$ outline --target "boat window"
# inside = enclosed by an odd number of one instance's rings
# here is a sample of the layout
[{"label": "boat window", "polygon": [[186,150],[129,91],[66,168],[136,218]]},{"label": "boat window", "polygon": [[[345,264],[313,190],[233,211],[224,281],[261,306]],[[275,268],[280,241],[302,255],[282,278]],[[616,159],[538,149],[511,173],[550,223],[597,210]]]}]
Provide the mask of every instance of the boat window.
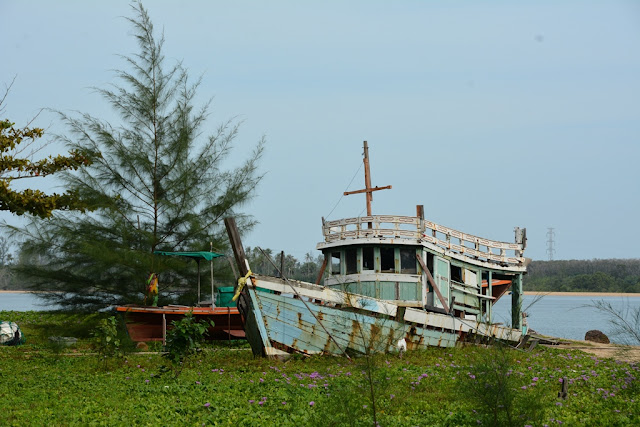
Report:
[{"label": "boat window", "polygon": [[364,270],[374,270],[374,248],[372,247],[363,247],[362,250],[363,265],[362,268]]},{"label": "boat window", "polygon": [[395,271],[395,252],[394,248],[390,247],[381,247],[380,252],[381,272],[394,273]]},{"label": "boat window", "polygon": [[348,248],[345,252],[346,270],[346,274],[357,274],[357,248]]},{"label": "boat window", "polygon": [[451,270],[451,280],[452,280],[459,283],[463,283],[462,276],[462,268],[457,266],[452,265],[450,266]]},{"label": "boat window", "polygon": [[331,255],[331,274],[338,275],[341,273],[340,268],[341,257],[341,253],[339,252],[332,252]]},{"label": "boat window", "polygon": [[417,274],[417,269],[416,262],[417,264],[416,256],[416,252],[414,248],[401,248],[400,251],[401,269],[401,273],[406,274]]}]

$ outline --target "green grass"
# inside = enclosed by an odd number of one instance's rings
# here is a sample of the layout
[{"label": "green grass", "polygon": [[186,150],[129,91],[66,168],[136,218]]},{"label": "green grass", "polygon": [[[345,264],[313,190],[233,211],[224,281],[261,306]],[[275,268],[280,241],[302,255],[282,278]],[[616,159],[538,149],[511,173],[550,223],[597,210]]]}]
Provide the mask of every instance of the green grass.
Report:
[{"label": "green grass", "polygon": [[[100,317],[62,314],[0,312],[0,320],[11,320],[18,323],[27,337],[27,343],[19,347],[0,347],[0,425],[270,425],[283,426],[374,425],[363,359],[348,360],[334,357],[294,358],[285,363],[254,358],[245,343],[230,348],[223,344],[211,346],[187,361],[179,377],[161,369],[170,362],[158,354],[129,353],[124,359],[109,360],[107,370],[91,352],[90,331]],[[513,350],[465,347],[406,353],[401,360],[395,355],[380,355],[372,359],[377,423],[383,426],[441,425],[446,426],[480,425],[491,426],[496,422],[494,409],[503,414],[505,401],[512,407],[511,425],[639,425],[640,393],[638,367],[627,363],[599,359],[578,351],[564,351],[539,347],[529,354]],[[75,336],[79,338],[77,348],[58,350],[47,344],[49,335]],[[558,399],[559,377],[569,378],[569,396],[567,400]],[[505,390],[506,401],[486,398]],[[495,378],[508,378],[503,389],[497,386]]]}]

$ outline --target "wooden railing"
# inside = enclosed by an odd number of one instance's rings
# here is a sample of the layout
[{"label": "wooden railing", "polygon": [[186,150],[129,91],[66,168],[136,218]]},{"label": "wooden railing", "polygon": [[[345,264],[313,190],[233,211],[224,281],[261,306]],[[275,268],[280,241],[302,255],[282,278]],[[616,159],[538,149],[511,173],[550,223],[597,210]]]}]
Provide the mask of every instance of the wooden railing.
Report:
[{"label": "wooden railing", "polygon": [[510,243],[491,240],[464,233],[417,217],[377,215],[362,217],[341,219],[332,221],[323,221],[323,233],[325,242],[329,243],[339,240],[367,238],[393,238],[416,239],[421,243],[427,242],[447,250],[464,256],[472,260],[480,260],[495,264],[518,265],[524,265],[524,243]]}]

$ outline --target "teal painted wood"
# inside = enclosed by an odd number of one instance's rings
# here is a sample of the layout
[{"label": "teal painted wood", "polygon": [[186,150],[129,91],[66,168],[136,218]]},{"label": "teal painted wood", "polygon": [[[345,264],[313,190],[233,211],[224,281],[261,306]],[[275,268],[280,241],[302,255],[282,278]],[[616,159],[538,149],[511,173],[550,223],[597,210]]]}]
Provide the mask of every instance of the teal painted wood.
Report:
[{"label": "teal painted wood", "polygon": [[522,318],[521,314],[522,308],[522,295],[523,291],[522,284],[522,274],[519,274],[512,279],[512,287],[511,285],[512,293],[512,327],[518,329],[522,329]]},{"label": "teal painted wood", "polygon": [[[492,296],[493,296],[492,281],[493,281],[492,276],[493,278],[492,271],[489,270],[487,275],[488,279],[488,288],[487,295]],[[491,303],[492,304],[488,304],[488,319],[489,323],[493,323],[493,304]]]},{"label": "teal painted wood", "polygon": [[[267,355],[266,347],[271,347],[268,337],[268,334],[260,308],[259,302],[256,296],[256,291],[251,286],[247,286],[247,291],[249,295],[251,307],[251,316],[249,316],[249,329],[251,332],[253,344],[250,342],[253,350],[256,345],[256,349],[260,347],[262,348],[262,355]],[[245,334],[247,334],[246,326],[245,328]],[[256,350],[252,351],[256,354]],[[260,292],[263,293],[267,292]]]},{"label": "teal painted wood", "polygon": [[[337,355],[342,353],[328,335],[325,328],[341,348],[364,353],[369,349],[375,352],[387,352],[394,351],[398,339],[405,337],[409,338],[411,348],[425,348],[429,346],[449,347],[455,345],[457,336],[453,331],[445,332],[416,327],[395,320],[375,318],[375,317],[311,303],[305,305],[302,301],[281,295],[259,293],[257,295],[266,328],[270,339],[304,353],[324,352]],[[321,327],[316,320],[316,317],[323,323]]]},{"label": "teal painted wood", "polygon": [[451,293],[454,298],[455,296],[455,302],[459,304],[474,308],[479,311],[479,299],[477,296],[468,294],[469,293],[462,292],[452,287]]},{"label": "teal painted wood", "polygon": [[421,283],[411,283],[399,282],[399,298],[396,298],[401,300],[418,301],[422,299],[421,292],[420,293]]},{"label": "teal painted wood", "polygon": [[381,282],[377,282],[376,286],[377,290],[377,295],[378,293],[380,299],[387,300],[397,300],[396,293],[396,282],[382,281]]},{"label": "teal painted wood", "polygon": [[356,292],[362,295],[369,296],[375,298],[379,298],[379,294],[377,291],[375,282],[360,282],[359,285],[359,292]]},{"label": "teal painted wood", "polygon": [[245,336],[251,347],[254,356],[264,356],[265,354],[263,342],[257,324],[256,317],[256,313],[252,304],[250,295],[245,291],[240,297],[238,301],[238,308],[242,314],[244,323]]},{"label": "teal painted wood", "polygon": [[[444,299],[449,306],[450,303],[450,286],[449,282],[450,270],[449,261],[446,260],[437,256],[436,256],[434,262],[435,266],[434,271],[434,279]],[[434,301],[436,307],[444,308],[437,297]]]}]

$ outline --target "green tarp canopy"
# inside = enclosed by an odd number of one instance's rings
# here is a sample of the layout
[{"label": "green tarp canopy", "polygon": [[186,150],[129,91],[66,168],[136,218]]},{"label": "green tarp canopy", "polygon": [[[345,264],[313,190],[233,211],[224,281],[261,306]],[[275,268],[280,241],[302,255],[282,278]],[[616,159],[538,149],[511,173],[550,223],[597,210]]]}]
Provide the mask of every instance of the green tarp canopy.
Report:
[{"label": "green tarp canopy", "polygon": [[[154,251],[154,254],[158,255],[186,257],[195,260],[197,264],[198,268],[198,287],[197,291],[198,299],[198,306],[200,306],[200,290],[201,286],[200,275],[200,262],[203,258],[208,261],[212,261],[214,258],[223,257],[226,255],[213,252],[202,251],[184,252]],[[214,295],[213,272],[213,263],[211,262],[211,304],[213,308]]]},{"label": "green tarp canopy", "polygon": [[204,260],[210,261],[215,258],[225,256],[224,254],[220,254],[213,252],[202,251],[186,252],[176,252],[158,251],[154,251],[154,254],[160,255],[173,256],[179,256],[192,258],[197,260],[202,259],[206,259]]}]

